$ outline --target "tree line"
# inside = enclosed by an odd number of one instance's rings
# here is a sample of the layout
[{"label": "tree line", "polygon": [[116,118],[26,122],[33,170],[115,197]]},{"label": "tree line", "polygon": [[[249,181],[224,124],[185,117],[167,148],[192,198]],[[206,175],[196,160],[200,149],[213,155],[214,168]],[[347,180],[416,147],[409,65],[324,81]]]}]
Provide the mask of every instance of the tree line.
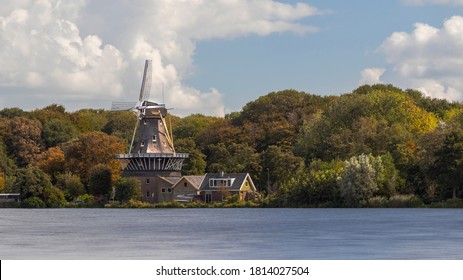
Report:
[{"label": "tree line", "polygon": [[[183,175],[196,175],[208,172],[249,172],[261,194],[261,205],[271,207],[401,207],[462,205],[463,185],[463,103],[430,98],[415,90],[403,90],[392,85],[363,85],[350,93],[337,96],[321,96],[293,90],[272,92],[246,104],[241,111],[228,114],[223,118],[194,114],[183,118],[170,115],[176,151],[191,154],[183,168]],[[140,199],[139,186],[135,180],[121,178],[121,165],[113,155],[127,151],[136,117],[132,112],[111,112],[104,110],[85,109],[68,113],[62,105],[53,104],[47,107],[27,112],[17,108],[4,108],[0,113],[0,192],[20,192],[23,200],[49,207],[63,205],[68,201],[102,195],[113,195],[117,200]]]}]

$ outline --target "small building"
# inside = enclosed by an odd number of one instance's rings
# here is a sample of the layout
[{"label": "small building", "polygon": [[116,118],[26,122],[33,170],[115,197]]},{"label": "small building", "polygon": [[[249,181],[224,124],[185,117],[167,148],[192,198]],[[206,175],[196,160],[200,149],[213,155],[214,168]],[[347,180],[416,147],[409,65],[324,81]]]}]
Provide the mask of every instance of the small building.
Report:
[{"label": "small building", "polygon": [[180,202],[189,202],[193,201],[198,197],[199,193],[199,189],[203,180],[205,176],[203,175],[201,176],[183,176],[177,183],[173,185],[172,190],[173,188],[173,200]]},{"label": "small building", "polygon": [[201,184],[199,189],[200,195],[203,201],[207,203],[214,202],[219,202],[224,200],[227,196],[232,195],[239,195],[240,200],[247,200],[252,193],[256,192],[256,188],[249,174],[250,173],[225,173],[207,173],[204,177]]},{"label": "small building", "polygon": [[151,176],[145,176],[141,178],[140,177],[141,181],[142,201],[152,203],[168,202],[173,200],[173,188],[172,190],[173,185],[181,179],[181,177],[173,176],[175,177]]}]

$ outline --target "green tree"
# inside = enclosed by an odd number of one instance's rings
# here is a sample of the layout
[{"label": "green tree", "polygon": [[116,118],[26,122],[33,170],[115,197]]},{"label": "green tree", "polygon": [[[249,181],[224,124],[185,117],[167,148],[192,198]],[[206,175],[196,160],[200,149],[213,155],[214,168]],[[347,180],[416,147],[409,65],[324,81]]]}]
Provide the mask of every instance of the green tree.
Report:
[{"label": "green tree", "polygon": [[69,200],[75,199],[76,198],[81,195],[85,194],[85,188],[81,181],[79,176],[75,175],[70,172],[66,172],[66,173],[58,175],[57,178],[56,186],[60,188],[64,193],[66,197],[70,198]]},{"label": "green tree", "polygon": [[115,136],[123,140],[128,147],[130,145],[133,133],[134,127],[136,125],[137,119],[136,114],[130,111],[122,111],[118,112],[112,112],[106,116],[108,121],[103,128],[103,132],[109,135]]},{"label": "green tree", "polygon": [[112,189],[112,170],[109,166],[102,164],[97,164],[90,169],[90,176],[88,186],[88,190],[90,194],[97,195],[106,195],[110,193]]},{"label": "green tree", "polygon": [[188,139],[181,139],[177,140],[175,144],[176,150],[178,152],[184,153],[188,153],[189,157],[183,165],[182,170],[182,174],[187,175],[197,175],[205,173],[206,165],[206,160],[205,162],[206,157],[196,146],[195,142],[190,138]]},{"label": "green tree", "polygon": [[277,191],[291,192],[290,188],[295,187],[294,183],[299,182],[305,171],[305,164],[303,159],[294,155],[291,151],[283,151],[279,146],[269,146],[266,151],[262,155],[262,160],[263,172],[261,172],[261,182],[266,182],[269,179],[268,185],[269,189],[267,190],[269,193]]},{"label": "green tree", "polygon": [[437,159],[433,166],[434,175],[439,184],[439,189],[442,200],[444,199],[460,197],[463,190],[463,132],[460,130],[455,130],[446,135],[442,148],[436,152]]},{"label": "green tree", "polygon": [[30,165],[26,168],[19,168],[16,174],[16,179],[13,186],[15,191],[19,192],[22,200],[26,199],[30,197],[37,197],[42,198],[46,188],[51,188],[52,186],[51,181],[49,176],[37,167]]},{"label": "green tree", "polygon": [[78,134],[77,130],[70,121],[58,119],[50,119],[44,126],[42,131],[42,135],[47,147],[53,147],[58,145],[69,141],[75,138]]},{"label": "green tree", "polygon": [[39,200],[43,202],[48,207],[62,207],[65,203],[64,194],[57,188],[52,186],[49,176],[38,168],[32,165],[25,168],[18,169],[15,182],[14,183],[14,189],[19,191],[21,199],[27,205],[33,201],[38,205],[42,205]]},{"label": "green tree", "polygon": [[81,133],[86,133],[94,131],[100,131],[104,128],[108,121],[107,117],[107,113],[103,110],[87,109],[83,109],[78,111],[71,114],[70,117],[72,121],[77,128]]},{"label": "green tree", "polygon": [[115,195],[115,199],[122,202],[127,201],[132,199],[136,200],[140,200],[142,195],[141,192],[141,187],[140,182],[138,179],[131,177],[127,178],[123,178],[119,180],[116,184],[115,188],[116,192]]}]

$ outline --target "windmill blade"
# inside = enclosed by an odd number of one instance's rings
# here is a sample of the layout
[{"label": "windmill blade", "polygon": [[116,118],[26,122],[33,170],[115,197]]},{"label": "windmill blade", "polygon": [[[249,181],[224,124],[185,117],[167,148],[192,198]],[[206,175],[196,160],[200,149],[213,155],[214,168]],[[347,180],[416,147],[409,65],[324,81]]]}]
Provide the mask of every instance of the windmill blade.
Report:
[{"label": "windmill blade", "polygon": [[150,91],[151,87],[152,73],[152,61],[150,60],[146,60],[145,63],[144,73],[140,92],[139,101],[141,103],[149,98]]},{"label": "windmill blade", "polygon": [[121,102],[113,101],[111,105],[111,111],[128,111],[134,109],[136,105],[136,102]]}]

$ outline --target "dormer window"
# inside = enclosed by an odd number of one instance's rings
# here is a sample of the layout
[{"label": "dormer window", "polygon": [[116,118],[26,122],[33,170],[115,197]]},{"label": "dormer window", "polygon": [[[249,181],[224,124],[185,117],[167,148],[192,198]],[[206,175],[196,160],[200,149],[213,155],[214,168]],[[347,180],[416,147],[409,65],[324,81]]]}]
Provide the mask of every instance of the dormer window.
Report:
[{"label": "dormer window", "polygon": [[209,186],[213,188],[222,187],[230,187],[232,186],[235,179],[235,178],[213,178],[209,180]]}]

